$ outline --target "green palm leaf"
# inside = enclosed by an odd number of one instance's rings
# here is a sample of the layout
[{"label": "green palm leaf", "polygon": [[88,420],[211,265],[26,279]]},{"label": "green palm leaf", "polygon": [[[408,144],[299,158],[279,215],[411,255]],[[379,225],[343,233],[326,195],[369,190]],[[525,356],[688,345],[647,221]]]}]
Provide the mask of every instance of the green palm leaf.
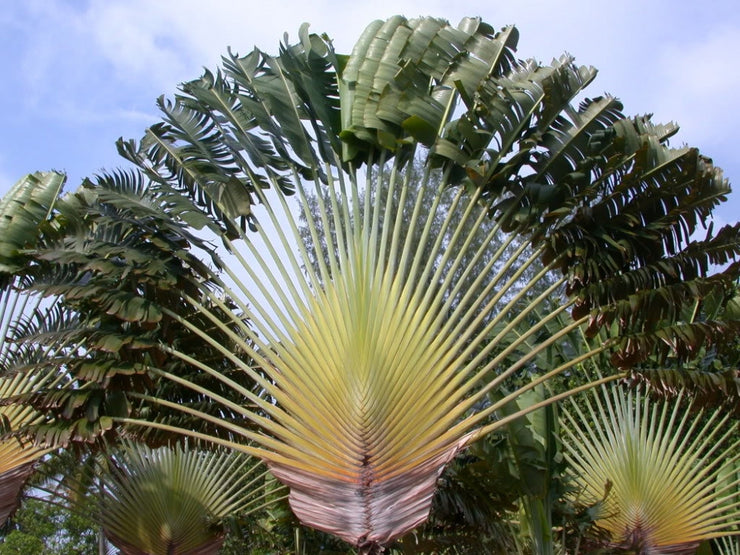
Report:
[{"label": "green palm leaf", "polygon": [[37,172],[18,181],[0,201],[0,502],[0,522],[5,522],[15,511],[18,505],[20,493],[38,460],[51,450],[35,444],[18,433],[29,426],[38,424],[44,420],[44,415],[22,401],[26,396],[36,391],[58,384],[53,372],[25,372],[28,366],[34,367],[47,353],[36,348],[28,352],[10,339],[22,318],[40,309],[41,296],[28,294],[22,290],[23,278],[13,275],[27,265],[29,257],[25,251],[34,249],[45,231],[53,233],[46,225],[66,177],[58,172]]},{"label": "green palm leaf", "polygon": [[740,551],[740,538],[736,535],[734,536],[727,536],[720,538],[714,542],[718,549],[718,553],[721,555],[737,555]]},{"label": "green palm leaf", "polygon": [[[38,442],[50,445],[68,445],[70,441],[91,441],[103,434],[113,441],[119,430],[112,429],[110,417],[128,416],[140,409],[126,393],[146,390],[169,400],[207,410],[212,406],[205,397],[164,382],[155,383],[146,372],[147,365],[153,364],[187,376],[180,360],[167,357],[158,346],[161,342],[191,350],[228,375],[231,369],[210,358],[208,346],[180,334],[181,328],[162,312],[163,305],[194,323],[209,326],[182,297],[197,294],[210,269],[191,253],[198,252],[207,259],[210,246],[192,232],[192,228],[219,227],[181,193],[160,189],[155,193],[137,172],[117,172],[84,182],[78,191],[58,199],[47,226],[56,232],[46,234],[36,247],[26,251],[31,262],[23,268],[23,298],[49,298],[54,310],[24,311],[24,318],[14,323],[12,348],[29,354],[28,360],[16,360],[16,371],[54,371],[72,381],[72,387],[52,387],[52,383],[27,395],[25,400],[49,417],[32,429]],[[244,373],[234,377],[238,383],[249,387]],[[183,426],[183,413],[177,412],[175,417]],[[219,381],[210,390],[222,393]],[[190,273],[194,281],[180,279]],[[160,410],[156,418],[169,417]]]},{"label": "green palm leaf", "polygon": [[37,380],[32,379],[26,374],[18,374],[12,378],[0,378],[0,415],[3,430],[0,441],[0,521],[5,522],[15,511],[18,505],[21,490],[34,469],[34,464],[51,450],[38,446],[27,440],[11,435],[20,428],[38,423],[43,417],[29,406],[12,403],[15,398],[28,393],[37,385]]},{"label": "green palm leaf", "polygon": [[[23,371],[23,366],[35,367],[44,353],[25,353],[10,341],[10,337],[15,326],[24,313],[30,312],[38,308],[40,298],[27,295],[17,289],[18,280],[14,279],[0,294],[0,361],[0,522],[4,522],[17,508],[20,492],[34,468],[36,461],[52,450],[35,444],[20,433],[28,427],[44,422],[45,416],[24,402],[25,397],[39,390],[58,385],[59,381],[53,372],[35,372]],[[17,365],[19,359],[27,364]]]}]

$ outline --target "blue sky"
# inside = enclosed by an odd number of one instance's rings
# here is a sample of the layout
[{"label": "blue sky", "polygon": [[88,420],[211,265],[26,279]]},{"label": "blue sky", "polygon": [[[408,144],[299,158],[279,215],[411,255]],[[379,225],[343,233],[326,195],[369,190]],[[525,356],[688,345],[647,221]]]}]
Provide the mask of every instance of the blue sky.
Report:
[{"label": "blue sky", "polygon": [[[740,9],[734,1],[623,0],[618,3],[594,0],[481,2],[415,1],[374,2],[210,0],[6,0],[0,13],[0,69],[4,85],[0,90],[4,116],[0,140],[0,194],[26,173],[38,170],[60,169],[68,174],[67,189],[75,189],[83,177],[122,165],[113,145],[118,136],[139,139],[146,127],[157,121],[156,97],[174,94],[177,83],[197,77],[204,67],[215,68],[228,46],[243,54],[255,46],[274,53],[285,31],[294,38],[302,21],[311,23],[311,30],[332,36],[338,52],[348,52],[368,21],[400,13],[408,16],[435,15],[457,23],[464,15],[478,15],[496,27],[514,23],[520,30],[519,56],[547,61],[568,51],[580,64],[597,66],[600,75],[588,90],[589,97],[608,92],[623,100],[627,114],[654,113],[655,121],[677,121],[683,129],[671,144],[697,146],[723,168],[727,177],[740,189],[740,163],[737,137],[730,131],[740,128],[740,112],[736,100],[740,85]],[[736,222],[740,211],[740,193],[734,193],[717,214],[721,223]]]}]

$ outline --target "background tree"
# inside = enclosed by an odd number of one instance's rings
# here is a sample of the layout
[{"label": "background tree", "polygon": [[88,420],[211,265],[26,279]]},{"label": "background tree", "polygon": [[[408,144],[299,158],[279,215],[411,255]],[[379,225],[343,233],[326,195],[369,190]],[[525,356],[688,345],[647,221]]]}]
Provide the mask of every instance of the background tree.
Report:
[{"label": "background tree", "polygon": [[[404,194],[402,207],[399,188],[393,188],[395,199],[385,199],[390,192],[387,172],[383,173],[384,179],[370,178],[365,185],[370,188],[370,204],[390,205],[390,210],[380,216],[381,226],[384,218],[394,222],[397,216],[405,223],[411,222],[418,195],[425,195],[420,200],[421,209],[433,210],[434,202],[438,204],[435,218],[431,222],[428,237],[442,237],[443,243],[454,243],[453,233],[457,232],[468,238],[468,248],[456,268],[452,268],[449,260],[443,272],[453,272],[453,280],[459,283],[459,289],[464,292],[474,287],[475,280],[483,274],[493,279],[501,270],[505,282],[518,268],[503,269],[507,260],[515,256],[526,259],[533,255],[526,236],[511,236],[500,230],[493,219],[484,219],[479,222],[463,221],[464,212],[453,209],[457,201],[454,188],[449,188],[437,197],[435,186],[422,186],[421,180],[425,179],[431,184],[440,184],[443,177],[441,171],[434,171],[426,175],[421,158],[416,158],[403,170],[410,173],[408,190]],[[314,194],[308,191],[305,204],[311,215],[301,214],[300,238],[306,249],[313,271],[319,275],[320,267],[317,256],[323,255],[323,265],[330,266],[325,246],[316,247],[313,242],[314,237],[307,222],[309,218],[316,224],[316,234],[320,237],[331,237],[331,244],[336,245],[336,228],[342,224],[328,217],[326,230],[322,223],[320,204]],[[553,271],[540,278],[536,286],[529,289],[527,295],[534,299],[558,279]],[[542,265],[536,262],[524,270],[519,278],[522,289],[542,270]],[[413,244],[421,244],[423,229],[410,225],[407,231],[413,235],[407,241]],[[500,308],[520,290],[513,284],[499,301]],[[425,258],[432,256],[433,243],[427,242],[420,257]],[[489,265],[494,253],[505,242],[504,253]],[[327,207],[331,203],[330,193],[323,191],[323,204]],[[495,294],[491,293],[480,301],[484,306]],[[474,254],[486,247],[487,254],[476,258]],[[358,205],[358,217],[363,218],[364,205]],[[559,291],[552,296],[563,293]]]},{"label": "background tree", "polygon": [[98,536],[96,523],[67,508],[38,499],[27,499],[13,520],[12,527],[6,533],[0,545],[0,555],[77,555],[83,553],[98,553]]}]

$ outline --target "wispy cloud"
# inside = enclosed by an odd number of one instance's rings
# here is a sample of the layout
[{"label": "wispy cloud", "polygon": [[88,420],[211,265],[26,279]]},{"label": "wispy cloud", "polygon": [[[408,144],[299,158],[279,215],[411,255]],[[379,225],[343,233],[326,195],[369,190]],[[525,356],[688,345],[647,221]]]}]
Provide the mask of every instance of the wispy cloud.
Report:
[{"label": "wispy cloud", "polygon": [[[241,54],[256,46],[275,53],[285,31],[294,39],[301,23],[310,21],[312,31],[329,34],[340,52],[348,52],[369,21],[399,13],[409,16],[438,15],[456,23],[465,15],[479,15],[497,28],[514,22],[521,32],[520,55],[547,61],[569,51],[579,63],[596,66],[601,72],[588,94],[594,96],[607,91],[623,99],[627,114],[655,112],[657,121],[675,120],[682,124],[681,140],[698,143],[726,168],[727,175],[740,181],[740,167],[729,132],[740,124],[740,116],[734,105],[734,93],[740,84],[740,72],[735,56],[740,50],[740,13],[729,0],[716,0],[709,9],[692,2],[625,0],[616,4],[583,0],[521,0],[517,2],[467,1],[463,5],[437,0],[398,0],[392,3],[279,0],[275,2],[248,0],[168,0],[29,0],[5,5],[0,20],[5,41],[0,47],[0,68],[9,84],[0,95],[7,112],[5,132],[10,135],[26,133],[30,122],[64,126],[58,139],[70,129],[99,133],[102,125],[110,125],[109,136],[125,134],[128,129],[142,128],[156,119],[155,99],[161,94],[174,95],[178,83],[197,77],[204,67],[215,68],[229,45]],[[57,140],[51,130],[45,140]]]}]

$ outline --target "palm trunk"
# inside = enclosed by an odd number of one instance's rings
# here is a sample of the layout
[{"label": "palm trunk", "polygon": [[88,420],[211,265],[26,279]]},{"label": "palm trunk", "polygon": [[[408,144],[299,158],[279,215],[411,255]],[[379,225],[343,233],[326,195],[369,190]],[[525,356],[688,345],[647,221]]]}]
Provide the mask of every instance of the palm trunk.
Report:
[{"label": "palm trunk", "polygon": [[358,547],[358,555],[379,555],[385,552],[385,547],[379,543],[373,542],[369,542]]}]

